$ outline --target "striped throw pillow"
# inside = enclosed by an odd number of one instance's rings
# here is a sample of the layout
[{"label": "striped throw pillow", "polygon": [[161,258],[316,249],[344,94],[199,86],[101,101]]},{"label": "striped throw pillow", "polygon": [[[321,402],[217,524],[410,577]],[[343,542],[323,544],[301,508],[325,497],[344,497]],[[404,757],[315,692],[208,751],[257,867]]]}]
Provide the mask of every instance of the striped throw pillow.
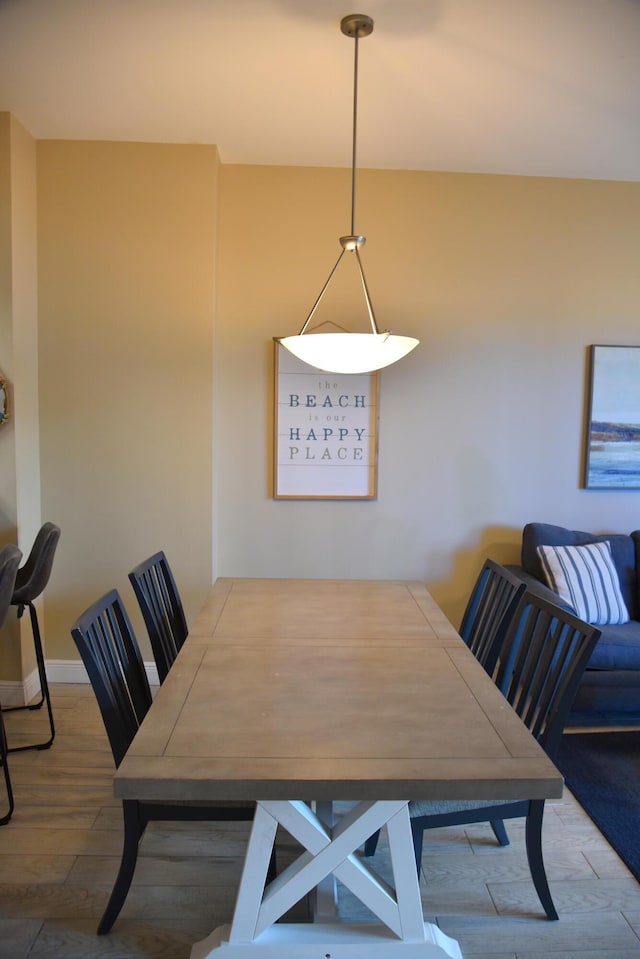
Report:
[{"label": "striped throw pillow", "polygon": [[538,546],[537,550],[549,586],[567,603],[572,607],[579,618],[593,625],[617,625],[629,622],[629,614],[621,593],[618,575],[613,562],[610,542],[604,541],[585,545],[569,546]]}]

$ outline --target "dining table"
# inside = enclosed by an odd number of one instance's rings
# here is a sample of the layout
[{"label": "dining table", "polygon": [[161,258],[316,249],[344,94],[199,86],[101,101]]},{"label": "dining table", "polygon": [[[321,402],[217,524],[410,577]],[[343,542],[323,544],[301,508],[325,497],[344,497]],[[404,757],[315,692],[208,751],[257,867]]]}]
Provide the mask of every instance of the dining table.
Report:
[{"label": "dining table", "polygon": [[[233,917],[192,946],[191,959],[445,959],[461,959],[459,944],[425,919],[411,837],[409,801],[420,799],[548,799],[562,796],[562,778],[422,583],[412,581],[218,578],[114,778],[114,796],[124,799],[201,802],[256,801]],[[367,837],[385,827],[391,869],[384,879],[361,851]],[[295,840],[295,859],[269,881],[269,864],[279,828]],[[375,921],[350,922],[341,917],[336,891],[339,882],[351,891]],[[310,922],[279,921],[304,897],[313,904]]]}]

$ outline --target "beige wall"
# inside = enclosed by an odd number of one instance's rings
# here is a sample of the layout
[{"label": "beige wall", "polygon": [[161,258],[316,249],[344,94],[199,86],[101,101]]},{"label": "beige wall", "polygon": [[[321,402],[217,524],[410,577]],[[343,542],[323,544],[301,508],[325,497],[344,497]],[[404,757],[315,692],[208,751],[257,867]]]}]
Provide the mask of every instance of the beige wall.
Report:
[{"label": "beige wall", "polygon": [[91,601],[113,586],[120,589],[136,625],[140,624],[126,572],[157,549],[166,550],[182,593],[188,618],[197,610],[212,579],[212,378],[217,171],[216,147],[116,143],[41,141],[38,145],[38,199],[42,514],[62,527],[62,537],[47,598],[47,659],[76,657],[68,627]]},{"label": "beige wall", "polygon": [[[11,416],[0,429],[0,547],[17,541],[16,462],[15,437],[15,412],[13,408],[13,336],[14,326],[12,270],[13,266],[12,247],[13,228],[11,118],[8,113],[0,113],[0,369],[8,381],[10,392]],[[14,617],[9,615],[2,630],[3,655],[0,659],[0,681],[17,679],[21,678],[21,664],[18,626]]]},{"label": "beige wall", "polygon": [[[0,368],[8,379],[10,394],[10,418],[0,432],[0,543],[17,542],[26,557],[40,524],[40,486],[37,341],[36,144],[28,132],[7,112],[0,115],[0,355]],[[18,623],[14,611],[10,611],[3,632],[0,674],[4,680],[20,680],[35,667],[35,658],[28,617]],[[44,627],[44,618],[40,602],[39,611]]]},{"label": "beige wall", "polygon": [[[422,343],[406,360],[381,372],[379,480],[377,502],[292,502],[271,500],[269,486],[272,437],[272,336],[297,332],[339,251],[337,236],[348,231],[348,175],[345,171],[222,166],[216,382],[217,542],[219,575],[415,578],[426,582],[456,622],[483,556],[516,562],[521,526],[534,519],[587,529],[629,531],[640,526],[640,493],[581,490],[587,349],[589,343],[640,344],[640,294],[637,263],[640,184],[454,174],[361,171],[359,178],[357,229],[368,237],[363,260],[380,327],[420,337]],[[328,292],[323,317],[344,321]]]},{"label": "beige wall", "polygon": [[[12,116],[11,122],[12,188],[12,292],[13,314],[13,398],[15,409],[16,486],[18,544],[26,561],[41,523],[38,336],[36,141]],[[21,656],[20,678],[25,677],[36,667],[34,647],[29,617],[23,617],[19,624]],[[46,618],[41,597],[36,602],[41,630],[46,634]]]},{"label": "beige wall", "polygon": [[[13,342],[14,328],[12,271],[13,267],[12,244],[13,233],[12,170],[12,146],[11,142],[12,120],[10,114],[0,112],[0,369],[11,385],[13,380]],[[17,523],[15,445],[15,419],[13,415],[0,429],[0,545],[17,541]],[[10,389],[10,402],[13,407],[13,390]]]},{"label": "beige wall", "polygon": [[[121,589],[131,611],[135,608],[126,575],[131,566],[159,547],[167,550],[191,618],[214,575],[408,577],[424,580],[456,621],[481,560],[489,554],[504,562],[517,559],[520,527],[531,518],[589,529],[631,530],[639,525],[638,494],[581,490],[587,349],[590,343],[640,343],[637,260],[640,184],[424,173],[360,171],[357,227],[369,238],[363,257],[380,326],[421,337],[421,345],[409,358],[381,373],[379,482],[376,502],[275,502],[271,497],[273,336],[297,332],[339,251],[338,236],[349,229],[349,174],[344,170],[220,166],[213,147],[41,141],[38,145],[39,363],[42,517],[60,523],[64,533],[46,602],[48,659],[74,658],[68,627],[81,609],[113,584]],[[343,281],[321,316],[346,321],[337,310]]]}]

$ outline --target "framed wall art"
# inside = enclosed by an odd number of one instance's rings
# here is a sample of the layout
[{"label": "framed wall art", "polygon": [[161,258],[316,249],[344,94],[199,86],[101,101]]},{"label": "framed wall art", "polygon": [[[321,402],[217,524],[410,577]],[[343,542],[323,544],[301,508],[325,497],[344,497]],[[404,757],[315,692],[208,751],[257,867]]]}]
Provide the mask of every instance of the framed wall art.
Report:
[{"label": "framed wall art", "polygon": [[379,373],[335,374],[314,369],[297,358],[275,341],[274,499],[375,499],[377,491],[378,411]]},{"label": "framed wall art", "polygon": [[9,389],[8,384],[2,372],[0,372],[0,427],[8,421],[10,412],[9,401]]},{"label": "framed wall art", "polygon": [[624,346],[594,345],[590,348],[590,390],[586,445],[585,489],[640,489],[640,346]]}]

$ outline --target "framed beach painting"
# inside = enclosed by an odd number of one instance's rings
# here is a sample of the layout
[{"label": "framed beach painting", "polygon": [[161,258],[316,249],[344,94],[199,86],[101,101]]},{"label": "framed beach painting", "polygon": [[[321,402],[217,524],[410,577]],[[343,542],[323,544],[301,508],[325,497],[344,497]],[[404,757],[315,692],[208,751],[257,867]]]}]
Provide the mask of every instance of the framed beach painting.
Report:
[{"label": "framed beach painting", "polygon": [[273,495],[275,499],[375,499],[377,490],[378,415],[379,373],[339,374],[323,372],[304,363],[275,341],[274,456]]},{"label": "framed beach painting", "polygon": [[592,345],[591,352],[590,401],[587,427],[585,485],[589,489],[640,489],[640,346],[624,346]]}]

